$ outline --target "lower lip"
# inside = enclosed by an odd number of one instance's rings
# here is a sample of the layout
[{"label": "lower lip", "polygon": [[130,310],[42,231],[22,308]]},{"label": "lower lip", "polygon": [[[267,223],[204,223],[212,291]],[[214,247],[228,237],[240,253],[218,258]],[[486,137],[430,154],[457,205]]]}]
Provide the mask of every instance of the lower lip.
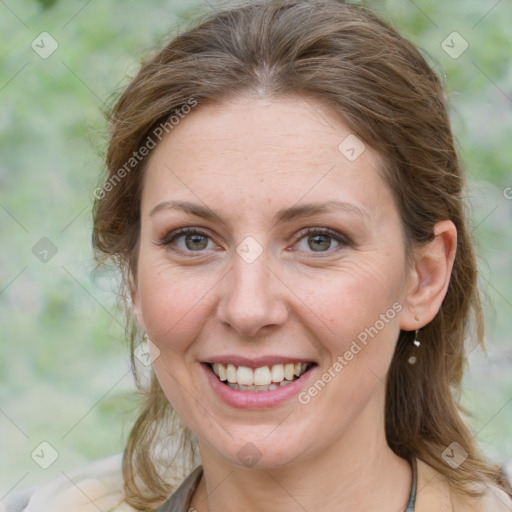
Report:
[{"label": "lower lip", "polygon": [[248,391],[234,390],[219,380],[213,372],[208,364],[204,363],[201,365],[212,388],[219,398],[227,404],[233,407],[241,409],[260,409],[271,408],[279,405],[294,397],[300,392],[301,388],[305,387],[315,368],[310,369],[299,378],[286,385],[270,391]]}]

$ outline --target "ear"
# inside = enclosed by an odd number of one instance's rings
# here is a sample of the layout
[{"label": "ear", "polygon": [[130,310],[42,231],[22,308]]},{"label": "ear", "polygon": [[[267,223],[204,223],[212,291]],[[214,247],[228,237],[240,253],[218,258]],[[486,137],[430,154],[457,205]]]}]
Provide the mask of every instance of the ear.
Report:
[{"label": "ear", "polygon": [[451,220],[444,220],[435,224],[433,232],[434,238],[416,250],[414,257],[414,266],[411,270],[408,286],[408,293],[404,300],[404,308],[400,320],[400,326],[402,330],[412,331],[420,328],[429,323],[437,314],[445,297],[449,284],[457,247],[457,229]]},{"label": "ear", "polygon": [[137,319],[138,324],[144,331],[146,330],[142,315],[140,295],[137,282],[137,278],[130,272],[130,294],[134,313]]}]

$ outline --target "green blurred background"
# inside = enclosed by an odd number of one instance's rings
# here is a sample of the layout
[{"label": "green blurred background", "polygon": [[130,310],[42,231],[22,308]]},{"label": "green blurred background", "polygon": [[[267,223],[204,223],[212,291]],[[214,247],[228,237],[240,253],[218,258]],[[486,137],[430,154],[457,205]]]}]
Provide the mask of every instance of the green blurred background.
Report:
[{"label": "green blurred background", "polygon": [[[103,111],[115,93],[133,76],[142,58],[161,40],[174,33],[190,19],[215,7],[213,1],[60,1],[13,0],[0,2],[0,479],[0,497],[96,459],[122,451],[137,405],[124,337],[122,313],[115,307],[116,274],[107,268],[95,275],[90,241],[92,192],[99,182],[106,139]],[[511,118],[512,96],[511,33],[512,6],[509,0],[420,1],[392,0],[367,2],[424,51],[428,60],[446,79],[454,130],[468,171],[474,233],[478,240],[487,323],[488,356],[477,349],[470,355],[471,367],[465,378],[464,404],[476,414],[471,424],[482,447],[494,461],[512,460],[512,232]],[[60,456],[48,469],[41,469],[30,456],[43,440],[51,444]],[[41,32],[47,32],[59,46],[48,56],[53,41]],[[467,42],[467,49],[454,59]]]}]

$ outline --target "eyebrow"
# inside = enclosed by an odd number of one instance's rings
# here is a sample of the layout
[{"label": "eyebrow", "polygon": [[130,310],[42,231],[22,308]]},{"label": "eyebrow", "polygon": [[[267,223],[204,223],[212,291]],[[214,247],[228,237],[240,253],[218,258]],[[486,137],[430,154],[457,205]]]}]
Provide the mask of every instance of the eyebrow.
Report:
[{"label": "eyebrow", "polygon": [[[272,220],[273,224],[290,221],[296,218],[310,216],[323,213],[329,213],[338,210],[357,215],[366,219],[371,220],[369,214],[362,208],[353,204],[337,200],[331,200],[324,203],[308,203],[287,208],[278,211],[274,216]],[[183,211],[208,220],[216,220],[223,223],[222,217],[207,207],[195,203],[184,201],[164,201],[155,206],[149,213],[150,217],[160,210],[169,209],[174,209]]]}]

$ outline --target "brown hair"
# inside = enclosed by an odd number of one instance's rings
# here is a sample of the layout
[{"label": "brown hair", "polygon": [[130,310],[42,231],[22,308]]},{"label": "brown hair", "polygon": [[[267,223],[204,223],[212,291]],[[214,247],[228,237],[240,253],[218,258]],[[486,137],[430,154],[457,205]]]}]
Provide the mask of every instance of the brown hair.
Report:
[{"label": "brown hair", "polygon": [[[383,171],[396,200],[408,242],[407,250],[431,239],[435,223],[446,218],[454,222],[458,233],[458,246],[449,288],[438,315],[420,331],[422,356],[414,366],[407,364],[413,333],[401,331],[387,378],[385,425],[388,444],[396,454],[406,459],[417,456],[448,478],[454,489],[470,496],[480,496],[472,484],[490,482],[507,490],[507,485],[499,466],[487,463],[462,415],[470,413],[459,404],[462,376],[467,360],[464,338],[472,336],[484,349],[482,312],[477,284],[477,264],[463,202],[465,181],[446,110],[442,83],[413,45],[368,9],[331,0],[313,1],[279,0],[248,3],[212,14],[175,38],[142,65],[141,69],[121,95],[110,116],[111,134],[106,161],[110,183],[124,166],[122,177],[106,193],[103,189],[95,204],[93,243],[100,261],[111,256],[121,268],[126,292],[137,265],[141,188],[147,155],[127,170],[126,163],[153,135],[158,128],[193,100],[200,106],[245,93],[273,96],[306,95],[330,107],[364,142],[379,151],[385,163]],[[137,381],[145,398],[144,407],[130,434],[122,462],[128,504],[144,511],[159,505],[174,490],[161,471],[171,461],[157,460],[156,445],[171,427],[184,446],[196,447],[192,434],[175,416],[153,372],[148,391]],[[456,470],[445,463],[440,454],[455,440],[469,455]],[[132,351],[141,334],[129,313],[128,328]]]}]

